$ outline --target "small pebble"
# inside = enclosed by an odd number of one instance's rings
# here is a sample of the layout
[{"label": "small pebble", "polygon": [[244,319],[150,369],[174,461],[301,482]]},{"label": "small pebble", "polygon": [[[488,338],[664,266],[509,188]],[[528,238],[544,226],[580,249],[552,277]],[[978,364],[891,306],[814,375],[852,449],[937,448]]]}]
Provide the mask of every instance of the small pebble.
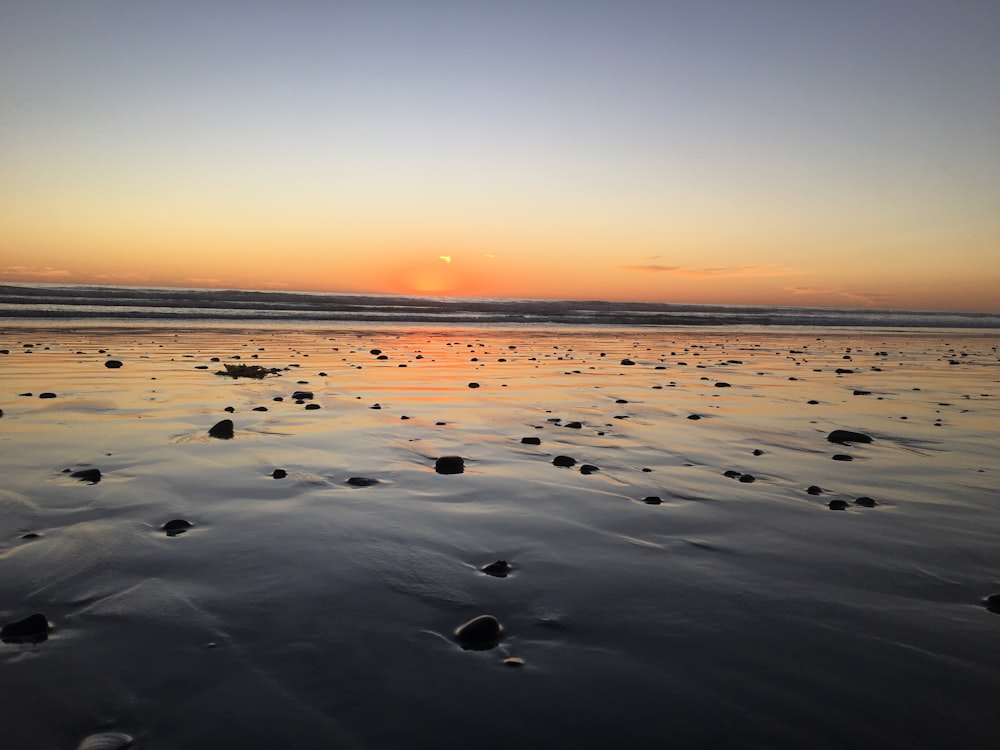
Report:
[{"label": "small pebble", "polygon": [[42,613],[35,613],[23,619],[4,625],[0,630],[0,641],[17,643],[22,642],[41,642],[46,640],[50,626],[47,617]]},{"label": "small pebble", "polygon": [[481,615],[460,626],[454,631],[455,636],[459,643],[466,649],[485,650],[493,648],[498,642],[503,631],[503,627],[493,615]]},{"label": "small pebble", "polygon": [[576,464],[576,460],[570,456],[559,455],[554,458],[552,462],[554,466],[561,467],[571,467]]},{"label": "small pebble", "polygon": [[287,471],[278,467],[277,469],[274,469],[271,476],[275,479],[282,479],[287,477]]},{"label": "small pebble", "polygon": [[160,528],[165,531],[168,537],[173,537],[184,533],[189,529],[193,527],[193,524],[183,519],[174,519],[164,523]]},{"label": "small pebble", "polygon": [[511,567],[509,563],[505,560],[497,560],[493,562],[485,565],[480,570],[489,575],[496,577],[505,578],[509,574]]},{"label": "small pebble", "polygon": [[527,437],[523,437],[520,442],[523,444],[538,445],[542,444],[540,438],[532,436]]},{"label": "small pebble", "polygon": [[437,459],[435,465],[435,471],[440,474],[459,474],[464,473],[464,459],[459,456],[444,456]]},{"label": "small pebble", "polygon": [[208,433],[211,437],[219,439],[232,439],[234,436],[234,424],[232,420],[228,419],[224,419],[215,424],[209,429]]},{"label": "small pebble", "polygon": [[96,468],[91,468],[89,469],[84,469],[72,472],[70,476],[79,480],[91,484],[95,484],[101,481],[102,475],[100,470]]},{"label": "small pebble", "polygon": [[828,502],[828,507],[832,510],[846,510],[848,506],[847,502],[843,500],[835,499]]},{"label": "small pebble", "polygon": [[109,369],[116,369],[121,368],[123,363],[121,361],[113,359],[109,359],[104,362],[104,366]]},{"label": "small pebble", "polygon": [[663,502],[659,496],[648,496],[643,498],[643,503],[650,505],[659,505]]}]

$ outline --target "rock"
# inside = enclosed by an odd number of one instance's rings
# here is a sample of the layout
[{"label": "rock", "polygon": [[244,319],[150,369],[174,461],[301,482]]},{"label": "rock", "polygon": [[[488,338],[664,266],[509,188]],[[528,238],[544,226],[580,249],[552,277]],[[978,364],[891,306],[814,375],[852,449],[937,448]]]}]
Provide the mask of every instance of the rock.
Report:
[{"label": "rock", "polygon": [[480,384],[477,382],[471,382],[469,383],[468,384],[468,388],[473,389],[479,388]]},{"label": "rock", "polygon": [[985,606],[990,612],[1000,614],[1000,594],[996,593],[987,596],[984,601]]},{"label": "rock", "polygon": [[296,391],[290,396],[294,400],[312,400],[314,396],[313,392],[309,391]]},{"label": "rock", "polygon": [[224,419],[215,424],[209,429],[208,433],[211,437],[219,439],[232,439],[234,436],[234,424],[232,420],[228,419]]},{"label": "rock", "polygon": [[819,486],[814,485],[807,487],[807,493],[811,495],[820,495],[823,490]]},{"label": "rock", "polygon": [[848,506],[847,502],[843,500],[837,499],[829,501],[828,505],[829,509],[834,510],[846,510]]},{"label": "rock", "polygon": [[852,374],[855,372],[851,369],[845,368],[837,368],[835,372],[837,373],[835,374]]},{"label": "rock", "polygon": [[457,640],[465,649],[482,650],[487,650],[496,646],[504,629],[496,618],[491,615],[480,615],[457,628],[454,632]]},{"label": "rock", "polygon": [[570,456],[559,455],[554,458],[552,462],[554,466],[561,467],[571,467],[576,464],[576,460]]},{"label": "rock", "polygon": [[532,436],[527,437],[523,437],[520,442],[523,444],[536,445],[542,444],[540,438]]},{"label": "rock", "polygon": [[319,404],[315,403],[309,403],[305,405],[304,409],[307,410],[318,410],[322,407]]},{"label": "rock", "polygon": [[564,426],[568,428],[575,429],[582,429],[582,423],[577,421],[573,421],[565,424]]},{"label": "rock", "polygon": [[663,502],[659,496],[648,496],[643,498],[643,503],[650,505],[659,505]]},{"label": "rock", "polygon": [[460,474],[464,473],[464,459],[459,456],[444,456],[437,459],[435,465],[435,471],[440,474]]},{"label": "rock", "polygon": [[173,537],[181,534],[193,527],[193,524],[183,519],[174,519],[164,523],[160,528],[165,531],[168,537]]},{"label": "rock", "polygon": [[370,354],[376,356],[382,354],[382,350],[377,348],[374,348],[370,350]]},{"label": "rock", "polygon": [[580,474],[588,475],[600,470],[599,467],[589,464],[585,464],[580,467]]},{"label": "rock", "polygon": [[855,504],[860,506],[869,508],[874,507],[878,504],[874,499],[866,496],[862,496],[855,499]]},{"label": "rock", "polygon": [[829,433],[826,439],[830,442],[841,444],[862,443],[871,443],[873,438],[863,433],[846,430],[837,429]]},{"label": "rock", "polygon": [[96,468],[91,468],[89,469],[84,469],[72,472],[70,476],[77,479],[91,484],[95,484],[101,481],[102,475],[100,470]]},{"label": "rock", "polygon": [[228,413],[233,413],[235,412],[235,408],[231,406],[224,407],[224,411]]},{"label": "rock", "polygon": [[41,392],[38,397],[41,399],[52,399],[57,397],[56,393],[50,392]]},{"label": "rock", "polygon": [[109,359],[104,362],[104,366],[109,369],[117,369],[122,367],[124,365],[121,361],[113,359]]},{"label": "rock", "polygon": [[750,474],[742,474],[737,481],[744,483],[752,483],[756,481],[755,477]]},{"label": "rock", "polygon": [[832,456],[832,460],[837,461],[841,461],[848,462],[853,461],[853,457],[849,455],[845,454],[836,454]]},{"label": "rock", "polygon": [[103,732],[88,736],[78,745],[77,750],[121,750],[131,746],[135,739],[130,735],[118,732]]},{"label": "rock", "polygon": [[346,480],[346,483],[357,487],[368,487],[379,483],[379,479],[355,476]]},{"label": "rock", "polygon": [[871,395],[871,392],[866,390],[854,390],[852,395],[859,396]]},{"label": "rock", "polygon": [[752,455],[757,456],[763,455],[764,451],[761,449],[755,449],[752,451]]},{"label": "rock", "polygon": [[268,411],[268,408],[264,406],[257,406],[252,409],[253,411],[260,412],[264,412]]},{"label": "rock", "polygon": [[691,414],[686,418],[689,420],[696,421],[701,419],[701,416],[697,414]]},{"label": "rock", "polygon": [[287,477],[287,471],[278,467],[277,469],[274,469],[271,476],[275,479],[282,479]]},{"label": "rock", "polygon": [[32,540],[40,538],[40,534],[33,532],[29,532],[24,534],[20,538],[23,540]]},{"label": "rock", "polygon": [[483,566],[480,570],[489,575],[496,577],[505,578],[509,574],[511,567],[509,563],[505,560],[498,560]]},{"label": "rock", "polygon": [[504,664],[509,667],[516,668],[524,666],[525,663],[524,660],[518,657],[509,657],[504,660]]},{"label": "rock", "polygon": [[635,365],[635,362],[627,358],[621,360],[620,364],[623,365],[627,366],[631,366]]},{"label": "rock", "polygon": [[717,381],[714,385],[714,387],[721,388],[726,388],[731,387],[731,384],[727,382],[721,381]]},{"label": "rock", "polygon": [[728,470],[723,473],[723,475],[729,478],[733,478],[738,479],[742,476],[742,472],[737,471],[733,470]]},{"label": "rock", "polygon": [[10,643],[30,642],[37,643],[47,640],[50,627],[47,617],[42,613],[35,613],[23,619],[4,625],[0,630],[0,640]]}]

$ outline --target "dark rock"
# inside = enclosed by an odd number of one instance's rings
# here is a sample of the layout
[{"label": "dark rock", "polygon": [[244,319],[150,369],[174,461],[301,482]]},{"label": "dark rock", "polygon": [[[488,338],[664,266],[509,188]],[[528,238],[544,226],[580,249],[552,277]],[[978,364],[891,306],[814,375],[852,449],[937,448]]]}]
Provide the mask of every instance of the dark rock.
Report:
[{"label": "dark rock", "polygon": [[580,467],[580,473],[583,474],[588,475],[600,470],[599,467],[589,464],[585,464]]},{"label": "dark rock", "polygon": [[520,442],[523,444],[537,445],[541,445],[541,440],[537,437],[530,436],[528,437],[523,437]]},{"label": "dark rock", "polygon": [[832,460],[848,462],[853,461],[853,457],[849,455],[845,454],[836,454],[832,456]]},{"label": "dark rock", "polygon": [[319,404],[315,403],[310,403],[305,405],[305,410],[318,410],[322,407]]},{"label": "dark rock", "polygon": [[313,392],[307,391],[296,391],[290,396],[294,400],[312,400],[314,396]]},{"label": "dark rock", "polygon": [[457,640],[465,649],[482,650],[490,649],[496,646],[504,629],[496,618],[491,615],[480,615],[457,628],[454,632]]},{"label": "dark rock", "polygon": [[235,412],[235,408],[231,406],[224,407],[224,411],[228,413],[233,413]]},{"label": "dark rock", "polygon": [[845,368],[837,368],[835,372],[837,373],[835,374],[852,374],[855,372],[851,369]]},{"label": "dark rock", "polygon": [[552,462],[554,466],[561,467],[571,467],[576,464],[576,460],[570,456],[559,455],[554,458]]},{"label": "dark rock", "polygon": [[347,484],[358,487],[368,487],[379,483],[379,479],[356,476],[348,479]]},{"label": "dark rock", "polygon": [[480,570],[489,575],[496,577],[505,578],[509,574],[511,567],[509,563],[505,560],[498,560],[483,566]]},{"label": "dark rock", "polygon": [[817,400],[810,400],[806,402],[808,403],[806,404],[813,405],[818,405],[820,402]]},{"label": "dark rock", "polygon": [[34,532],[29,532],[24,534],[20,538],[23,540],[33,540],[41,537],[39,534]]},{"label": "dark rock", "polygon": [[743,474],[739,477],[739,481],[743,483],[752,483],[756,481],[755,477],[750,474]]},{"label": "dark rock", "polygon": [[109,359],[104,362],[104,366],[109,369],[117,369],[122,367],[124,365],[121,361],[113,359]]},{"label": "dark rock", "polygon": [[715,387],[720,388],[724,388],[731,387],[731,385],[727,382],[719,381],[714,384]]},{"label": "dark rock", "polygon": [[871,395],[871,391],[861,390],[854,390],[852,395],[859,396]]},{"label": "dark rock", "polygon": [[687,419],[694,421],[700,420],[701,416],[697,414],[692,414],[687,417]]},{"label": "dark rock", "polygon": [[807,493],[811,495],[820,495],[823,490],[819,486],[814,485],[807,487]]},{"label": "dark rock", "polygon": [[733,478],[738,479],[742,476],[742,472],[737,471],[733,470],[728,470],[723,473],[723,475],[729,478]]},{"label": "dark rock", "polygon": [[23,619],[0,627],[0,639],[8,643],[19,643],[26,642],[37,643],[46,641],[50,627],[47,617],[42,613],[35,613]]},{"label": "dark rock", "polygon": [[752,453],[752,455],[757,456],[763,455],[764,451],[760,449],[754,449]]},{"label": "dark rock", "polygon": [[835,499],[828,502],[829,509],[834,510],[845,510],[848,508],[848,504],[845,500]]},{"label": "dark rock", "polygon": [[278,467],[277,469],[274,469],[271,476],[275,479],[282,479],[287,477],[287,471]]},{"label": "dark rock", "polygon": [[382,350],[380,349],[374,348],[370,350],[370,354],[377,356],[378,355],[382,354]]},{"label": "dark rock", "polygon": [[437,459],[435,465],[435,471],[440,474],[459,474],[464,473],[464,459],[459,456],[444,456]]},{"label": "dark rock", "polygon": [[840,429],[832,431],[826,438],[830,442],[841,444],[860,443],[871,443],[873,438],[863,433]]},{"label": "dark rock", "polygon": [[100,470],[96,468],[91,468],[89,469],[83,469],[75,471],[70,474],[71,477],[91,484],[95,484],[101,481],[102,475]]},{"label": "dark rock", "polygon": [[629,366],[635,365],[635,362],[627,358],[621,360],[620,364],[622,365]]},{"label": "dark rock", "polygon": [[268,411],[268,408],[264,406],[258,406],[251,409],[254,411],[260,412],[264,412]]},{"label": "dark rock", "polygon": [[659,496],[648,496],[643,498],[643,503],[650,505],[659,505],[663,502]]},{"label": "dark rock", "polygon": [[573,421],[565,424],[564,426],[568,428],[575,429],[582,429],[582,423],[577,421]]},{"label": "dark rock", "polygon": [[232,420],[228,419],[224,419],[215,424],[209,429],[208,433],[211,437],[219,439],[232,439],[234,436],[234,424]]},{"label": "dark rock", "polygon": [[165,531],[168,537],[173,537],[181,534],[193,527],[193,524],[183,519],[174,519],[164,523],[160,528]]},{"label": "dark rock", "polygon": [[864,507],[871,508],[876,506],[877,502],[873,499],[867,496],[863,496],[855,499],[855,504]]},{"label": "dark rock", "polygon": [[378,403],[377,403],[368,408],[375,410],[381,410],[382,406]]},{"label": "dark rock", "polygon": [[1000,614],[1000,594],[995,593],[989,595],[984,599],[984,603],[988,611],[993,613]]},{"label": "dark rock", "polygon": [[629,402],[625,399],[616,399],[615,403],[620,404],[625,404]]},{"label": "dark rock", "polygon": [[50,392],[41,392],[38,397],[41,399],[52,399],[57,397],[56,393]]},{"label": "dark rock", "polygon": [[480,387],[480,384],[477,382],[471,382],[467,384],[470,389],[475,389]]}]

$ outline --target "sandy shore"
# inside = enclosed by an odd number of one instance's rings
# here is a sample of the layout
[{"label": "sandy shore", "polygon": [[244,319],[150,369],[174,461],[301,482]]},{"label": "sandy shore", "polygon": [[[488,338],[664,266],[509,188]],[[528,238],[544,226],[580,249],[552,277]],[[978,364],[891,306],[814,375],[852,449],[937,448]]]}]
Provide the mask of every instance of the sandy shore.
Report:
[{"label": "sandy shore", "polygon": [[[37,327],[27,323],[0,328],[0,625],[43,613],[49,630],[0,642],[5,747],[71,748],[95,731],[126,732],[139,748],[302,747],[388,748],[697,747],[713,748],[988,747],[996,743],[996,699],[1000,692],[1000,618],[983,601],[1000,590],[1000,360],[997,337],[972,332],[443,329],[272,329],[142,326]],[[496,617],[504,632],[477,648],[462,648],[454,629],[483,613]],[[276,369],[263,379],[218,376],[228,363]],[[462,456],[464,473],[438,474],[434,463],[441,456]],[[834,443],[827,436],[838,428],[868,435],[872,442]],[[212,438],[208,429],[225,418],[233,421],[233,439]],[[510,562],[506,578],[481,572],[496,559]],[[172,519],[190,523],[181,534],[162,529]]]}]

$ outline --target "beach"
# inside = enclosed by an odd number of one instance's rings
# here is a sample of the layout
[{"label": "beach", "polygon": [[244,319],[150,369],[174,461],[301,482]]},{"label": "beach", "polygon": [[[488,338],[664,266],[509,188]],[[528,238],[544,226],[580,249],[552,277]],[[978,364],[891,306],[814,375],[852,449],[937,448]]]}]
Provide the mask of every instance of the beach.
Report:
[{"label": "beach", "polygon": [[[17,320],[0,326],[0,624],[11,625],[40,612],[47,626],[0,642],[5,745],[20,748],[72,748],[90,734],[121,731],[142,749],[223,747],[498,748],[671,746],[689,748],[989,747],[996,745],[996,699],[1000,692],[1000,616],[986,601],[1000,590],[1000,341],[995,330],[764,327],[688,328],[296,323]],[[465,641],[455,630],[481,614],[494,617],[501,630]],[[209,431],[228,418],[233,437],[213,437]],[[463,459],[446,474],[438,470],[442,456]]]}]

